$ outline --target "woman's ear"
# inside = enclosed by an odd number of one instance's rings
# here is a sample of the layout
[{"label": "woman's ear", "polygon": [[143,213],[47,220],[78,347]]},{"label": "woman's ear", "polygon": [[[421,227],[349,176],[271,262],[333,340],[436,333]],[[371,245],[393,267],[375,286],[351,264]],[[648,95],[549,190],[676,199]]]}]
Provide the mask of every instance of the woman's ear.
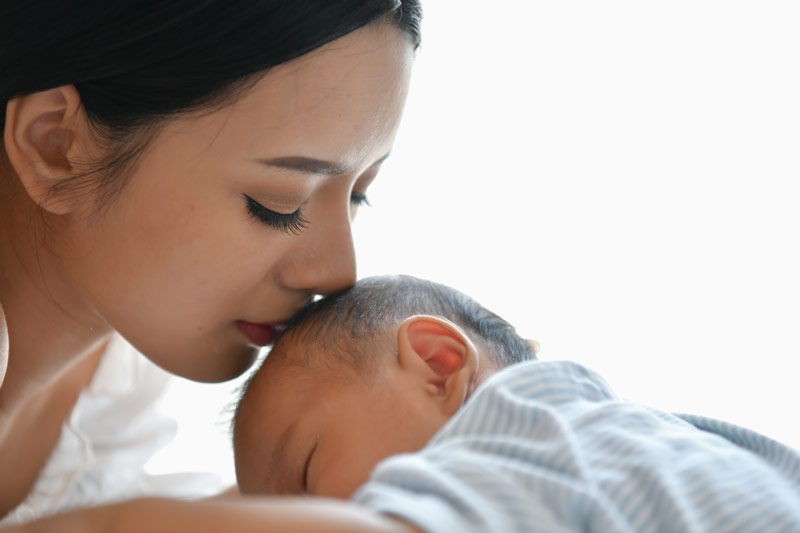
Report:
[{"label": "woman's ear", "polygon": [[446,319],[424,315],[417,315],[404,320],[398,331],[398,361],[402,370],[410,373],[419,383],[427,395],[439,403],[447,416],[454,414],[462,405],[471,389],[478,370],[479,363],[477,350],[467,335],[456,325]]},{"label": "woman's ear", "polygon": [[4,140],[7,156],[27,193],[34,202],[46,210],[55,214],[67,214],[70,210],[69,202],[51,196],[50,191],[54,184],[75,175],[73,160],[77,147],[76,137],[86,137],[85,116],[81,108],[80,95],[73,85],[68,85],[15,98],[7,103]]}]

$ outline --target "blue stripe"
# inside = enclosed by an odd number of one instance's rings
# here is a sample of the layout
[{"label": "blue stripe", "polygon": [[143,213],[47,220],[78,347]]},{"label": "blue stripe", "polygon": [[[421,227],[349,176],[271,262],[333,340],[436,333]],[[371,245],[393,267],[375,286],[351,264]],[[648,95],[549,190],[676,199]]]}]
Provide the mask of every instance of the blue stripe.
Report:
[{"label": "blue stripe", "polygon": [[749,430],[717,420],[690,415],[674,416],[618,399],[599,376],[573,363],[538,362],[520,365],[500,373],[476,393],[461,412],[437,434],[426,449],[418,453],[386,459],[355,497],[376,509],[397,514],[431,532],[500,530],[520,533],[538,529],[613,531],[800,531],[800,457],[795,450]]}]

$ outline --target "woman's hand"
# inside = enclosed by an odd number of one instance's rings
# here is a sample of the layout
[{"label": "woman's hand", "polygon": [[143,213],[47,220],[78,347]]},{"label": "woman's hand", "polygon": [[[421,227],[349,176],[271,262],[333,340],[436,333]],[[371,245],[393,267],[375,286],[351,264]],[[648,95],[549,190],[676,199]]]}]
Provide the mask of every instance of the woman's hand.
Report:
[{"label": "woman's hand", "polygon": [[316,498],[278,497],[243,497],[237,498],[191,502],[176,500],[150,498],[129,501],[111,505],[68,512],[10,528],[0,528],[0,533],[64,533],[98,531],[111,533],[168,532],[217,533],[221,531],[250,532],[278,532],[285,533],[313,531],[323,533],[420,533],[417,528],[345,501]]}]

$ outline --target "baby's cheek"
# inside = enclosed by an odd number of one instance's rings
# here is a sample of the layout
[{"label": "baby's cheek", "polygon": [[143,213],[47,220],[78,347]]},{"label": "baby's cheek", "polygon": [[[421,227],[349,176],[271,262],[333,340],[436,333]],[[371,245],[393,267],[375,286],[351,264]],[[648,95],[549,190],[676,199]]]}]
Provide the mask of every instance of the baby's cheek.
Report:
[{"label": "baby's cheek", "polygon": [[317,472],[309,471],[309,492],[316,496],[349,499],[354,492],[369,479],[372,469],[377,463],[364,460],[363,456],[349,456],[325,465],[321,465]]},{"label": "baby's cheek", "polygon": [[268,488],[260,475],[265,458],[259,456],[253,433],[248,431],[248,425],[243,417],[240,417],[233,433],[234,465],[237,485],[242,494],[264,494],[268,492]]},{"label": "baby's cheek", "polygon": [[242,494],[253,494],[258,493],[257,488],[254,483],[254,477],[252,476],[253,468],[248,461],[244,460],[242,452],[235,455],[235,466],[236,482]]}]

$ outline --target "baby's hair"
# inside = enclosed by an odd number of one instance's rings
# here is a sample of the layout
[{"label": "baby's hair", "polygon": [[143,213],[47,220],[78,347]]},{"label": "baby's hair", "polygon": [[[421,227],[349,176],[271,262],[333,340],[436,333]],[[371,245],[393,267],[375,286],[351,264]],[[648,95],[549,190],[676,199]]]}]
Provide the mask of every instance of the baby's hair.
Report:
[{"label": "baby's hair", "polygon": [[[482,351],[496,363],[498,369],[536,358],[530,343],[519,336],[513,326],[466,295],[446,285],[405,275],[372,277],[360,280],[353,286],[308,304],[293,317],[280,337],[276,340],[268,357],[280,363],[295,366],[314,364],[330,365],[334,371],[354,370],[360,375],[370,375],[378,366],[378,358],[391,347],[398,327],[408,317],[420,314],[432,315],[447,319],[459,326]],[[232,408],[231,433],[235,432],[239,410],[250,386],[259,370],[254,370],[237,391],[238,398]]]},{"label": "baby's hair", "polygon": [[292,364],[305,365],[312,356],[316,364],[320,362],[314,351],[303,348],[291,355],[283,352],[281,339],[295,338],[304,347],[317,345],[325,349],[319,351],[331,363],[339,362],[365,373],[375,368],[375,353],[391,343],[399,325],[408,317],[420,314],[432,315],[447,319],[461,327],[474,343],[491,357],[499,368],[535,358],[531,345],[517,334],[513,326],[466,295],[446,285],[405,275],[368,277],[344,290],[306,305],[292,319],[281,337],[276,342],[272,354]]}]

